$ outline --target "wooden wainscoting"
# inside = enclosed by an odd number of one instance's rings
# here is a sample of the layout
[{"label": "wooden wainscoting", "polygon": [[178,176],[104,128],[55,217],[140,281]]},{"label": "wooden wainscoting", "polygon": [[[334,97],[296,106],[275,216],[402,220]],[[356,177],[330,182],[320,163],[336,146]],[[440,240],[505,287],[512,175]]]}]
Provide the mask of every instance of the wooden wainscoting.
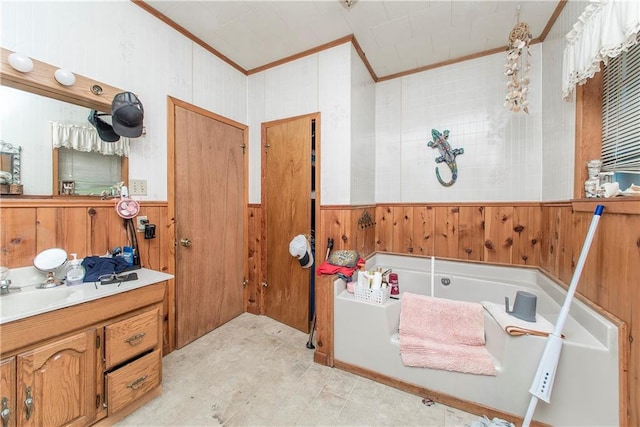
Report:
[{"label": "wooden wainscoting", "polygon": [[[49,198],[35,199],[19,198],[2,198],[0,209],[0,264],[13,268],[31,266],[34,258],[41,251],[49,248],[58,247],[65,249],[68,253],[77,253],[78,258],[94,255],[104,255],[107,251],[119,246],[128,245],[123,219],[116,214],[114,200],[103,200],[84,198]],[[150,222],[156,225],[156,239],[144,239],[144,233],[136,233],[141,264],[145,268],[171,273],[169,267],[170,247],[173,243],[173,238],[170,234],[166,202],[141,202],[140,215],[147,216]],[[167,294],[164,304],[164,354],[167,354],[175,348],[175,320],[174,297],[175,287],[174,280],[168,280],[166,290]]]}]

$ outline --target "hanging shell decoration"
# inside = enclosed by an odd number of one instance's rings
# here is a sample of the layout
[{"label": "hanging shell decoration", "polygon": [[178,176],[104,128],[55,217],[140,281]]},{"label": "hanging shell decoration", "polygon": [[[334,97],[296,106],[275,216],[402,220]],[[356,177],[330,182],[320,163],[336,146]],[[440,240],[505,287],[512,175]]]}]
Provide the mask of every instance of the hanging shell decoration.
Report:
[{"label": "hanging shell decoration", "polygon": [[519,21],[510,32],[507,49],[507,57],[504,74],[508,77],[507,88],[507,93],[504,105],[509,108],[512,112],[518,112],[522,111],[528,114],[528,98],[530,78],[529,80],[529,72],[531,67],[530,62],[530,43],[532,38],[528,24]]}]

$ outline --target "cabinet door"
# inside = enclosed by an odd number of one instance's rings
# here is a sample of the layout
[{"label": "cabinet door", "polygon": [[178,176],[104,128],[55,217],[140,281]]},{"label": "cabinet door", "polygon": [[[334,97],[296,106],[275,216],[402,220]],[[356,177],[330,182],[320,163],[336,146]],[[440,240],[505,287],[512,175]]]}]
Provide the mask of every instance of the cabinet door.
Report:
[{"label": "cabinet door", "polygon": [[96,361],[95,356],[95,330],[89,330],[47,344],[17,356],[17,372],[18,426],[86,426],[94,420],[96,411],[95,382]]},{"label": "cabinet door", "polygon": [[15,368],[15,358],[11,358],[0,361],[0,418],[3,427],[14,427],[16,424],[16,406],[15,404],[16,400],[15,389],[16,385]]}]

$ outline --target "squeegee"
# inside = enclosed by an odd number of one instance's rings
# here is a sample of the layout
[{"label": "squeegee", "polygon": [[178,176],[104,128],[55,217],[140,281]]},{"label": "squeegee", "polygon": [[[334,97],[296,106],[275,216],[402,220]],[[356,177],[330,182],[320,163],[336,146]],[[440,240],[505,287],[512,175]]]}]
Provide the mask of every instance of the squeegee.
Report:
[{"label": "squeegee", "polygon": [[562,339],[562,333],[579,280],[600,218],[604,209],[603,205],[597,205],[589,228],[568,290],[553,332],[549,335],[529,392],[532,396],[526,413],[523,422],[523,427],[529,427],[539,398],[549,404],[563,342]]}]

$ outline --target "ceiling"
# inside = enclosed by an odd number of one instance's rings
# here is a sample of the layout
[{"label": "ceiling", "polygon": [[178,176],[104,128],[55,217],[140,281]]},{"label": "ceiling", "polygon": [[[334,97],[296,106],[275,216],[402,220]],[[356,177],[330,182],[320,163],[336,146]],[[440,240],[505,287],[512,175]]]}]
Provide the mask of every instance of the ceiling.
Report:
[{"label": "ceiling", "polygon": [[533,38],[544,38],[546,25],[555,19],[555,10],[565,0],[523,0],[519,1],[489,0],[464,1],[454,0],[358,0],[348,9],[344,0],[261,1],[163,0],[146,0],[135,2],[173,25],[175,24],[224,56],[238,68],[248,72],[350,35],[354,36],[365,55],[375,78],[380,79],[455,60],[469,55],[482,54],[492,50],[505,48],[510,31],[519,19],[529,25]]}]

